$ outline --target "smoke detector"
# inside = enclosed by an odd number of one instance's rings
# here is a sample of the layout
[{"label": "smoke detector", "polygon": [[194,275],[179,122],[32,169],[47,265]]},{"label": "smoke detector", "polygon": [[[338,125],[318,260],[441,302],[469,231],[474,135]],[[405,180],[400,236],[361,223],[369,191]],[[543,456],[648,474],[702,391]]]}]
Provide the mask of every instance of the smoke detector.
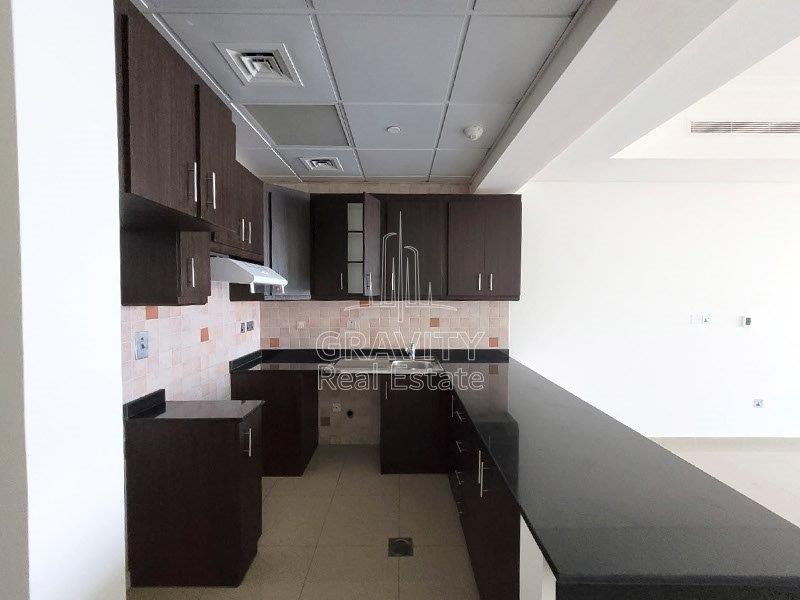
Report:
[{"label": "smoke detector", "polygon": [[215,43],[223,57],[239,78],[243,85],[256,84],[295,86],[299,87],[303,85],[292,60],[284,44],[243,44]]},{"label": "smoke detector", "polygon": [[400,126],[395,125],[391,125],[386,128],[386,132],[390,134],[395,135],[402,133],[402,130]]},{"label": "smoke detector", "polygon": [[300,160],[308,171],[343,171],[340,161],[337,157],[300,157]]},{"label": "smoke detector", "polygon": [[464,128],[463,131],[464,135],[471,141],[477,141],[483,135],[484,131],[484,127],[479,124],[473,124]]}]

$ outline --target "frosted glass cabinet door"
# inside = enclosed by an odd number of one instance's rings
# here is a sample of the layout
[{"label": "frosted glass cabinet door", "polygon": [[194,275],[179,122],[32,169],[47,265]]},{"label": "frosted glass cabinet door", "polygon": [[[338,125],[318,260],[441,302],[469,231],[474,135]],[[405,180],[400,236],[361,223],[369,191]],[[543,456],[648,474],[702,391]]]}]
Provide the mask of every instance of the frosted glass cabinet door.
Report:
[{"label": "frosted glass cabinet door", "polygon": [[348,263],[347,284],[347,292],[350,294],[363,294],[363,263],[359,262],[354,263]]}]

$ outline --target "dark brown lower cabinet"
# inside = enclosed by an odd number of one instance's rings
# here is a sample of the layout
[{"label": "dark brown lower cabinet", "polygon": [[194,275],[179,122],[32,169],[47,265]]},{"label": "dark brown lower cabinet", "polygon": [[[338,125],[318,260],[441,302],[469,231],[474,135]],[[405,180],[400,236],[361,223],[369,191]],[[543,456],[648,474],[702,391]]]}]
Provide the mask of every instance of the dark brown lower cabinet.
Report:
[{"label": "dark brown lower cabinet", "polygon": [[439,375],[383,375],[380,380],[380,448],[381,472],[385,474],[396,473],[448,473],[445,400],[439,385]]},{"label": "dark brown lower cabinet", "polygon": [[[125,421],[126,497],[127,507],[128,563],[132,586],[236,586],[240,584],[257,551],[257,543],[262,531],[261,514],[261,407],[259,403],[242,403],[242,415],[217,417],[211,405],[230,404],[226,402],[172,402],[161,415],[135,417]],[[180,414],[170,415],[170,409]],[[187,415],[194,409],[198,414]]]},{"label": "dark brown lower cabinet", "polygon": [[121,231],[121,293],[123,305],[205,305],[211,292],[210,265],[210,234],[206,232],[146,231]]},{"label": "dark brown lower cabinet", "polygon": [[455,502],[458,508],[476,583],[482,600],[519,600],[519,536],[520,512],[515,498],[509,489],[457,397],[453,394],[448,431],[450,442],[450,480]]},{"label": "dark brown lower cabinet", "polygon": [[301,476],[318,445],[318,404],[317,371],[270,370],[268,364],[264,364],[265,370],[259,370],[231,373],[232,399],[253,399],[265,401],[262,413],[263,475],[272,476]]}]

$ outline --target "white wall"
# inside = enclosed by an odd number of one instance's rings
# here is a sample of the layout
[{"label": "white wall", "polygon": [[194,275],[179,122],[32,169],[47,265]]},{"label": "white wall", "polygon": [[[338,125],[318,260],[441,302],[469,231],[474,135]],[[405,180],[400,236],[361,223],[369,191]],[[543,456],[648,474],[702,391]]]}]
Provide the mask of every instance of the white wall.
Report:
[{"label": "white wall", "polygon": [[[764,184],[531,183],[523,188],[523,242],[522,301],[510,305],[510,347],[512,356],[626,424],[649,436],[798,436],[800,426],[800,381],[797,364],[800,344],[800,185]],[[690,314],[711,314],[711,325],[690,325]],[[752,316],[754,325],[748,329],[737,326],[740,315]],[[765,398],[765,408],[753,409],[754,398]]]},{"label": "white wall", "polygon": [[[113,3],[107,0],[86,0],[78,10],[74,3],[0,0],[0,14],[7,16],[11,5],[16,121],[19,227],[13,232],[17,190],[13,187],[14,136],[3,136],[3,246],[19,240],[18,249],[2,247],[4,293],[0,297],[4,334],[0,391],[14,395],[12,413],[2,418],[16,425],[11,451],[19,451],[20,404],[24,401],[24,431],[27,473],[27,561],[30,599],[41,600],[70,598],[111,600],[125,597],[124,534],[124,494],[121,404],[118,180]],[[3,568],[10,557],[23,566],[26,559],[16,539],[8,539],[4,526],[0,544]],[[5,128],[13,115],[4,95],[6,87],[0,89],[0,127]],[[9,44],[5,35],[0,50],[0,67],[8,77]],[[25,493],[23,482],[7,479],[3,463],[3,487],[14,486],[18,498]],[[24,598],[16,581],[24,572],[9,582],[16,590],[9,596],[4,575],[2,597]],[[5,437],[0,442],[5,460],[9,442]],[[18,336],[20,299],[22,316],[20,350]],[[22,357],[22,388],[18,384],[20,353]],[[3,505],[3,525],[8,519]],[[5,339],[7,327],[13,335]]]}]

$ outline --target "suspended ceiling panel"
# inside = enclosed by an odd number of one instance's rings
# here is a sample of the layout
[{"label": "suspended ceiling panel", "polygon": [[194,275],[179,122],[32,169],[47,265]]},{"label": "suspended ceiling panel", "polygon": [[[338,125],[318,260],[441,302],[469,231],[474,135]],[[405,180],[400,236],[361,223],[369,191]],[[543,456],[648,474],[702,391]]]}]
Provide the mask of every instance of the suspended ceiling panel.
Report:
[{"label": "suspended ceiling panel", "polygon": [[323,12],[372,13],[388,14],[387,13],[409,14],[430,13],[434,14],[463,13],[470,8],[472,0],[337,0],[313,0],[313,7]]},{"label": "suspended ceiling panel", "polygon": [[[450,104],[448,107],[439,144],[439,148],[459,148],[486,149],[491,148],[515,107],[515,104]],[[463,133],[464,128],[472,124],[481,124],[484,128],[484,132],[479,140],[471,141]]]},{"label": "suspended ceiling panel", "polygon": [[[308,16],[298,15],[212,14],[164,14],[163,18],[193,54],[233,99],[246,103],[333,103],[335,99],[331,82],[310,21]],[[279,44],[284,46],[302,82],[301,86],[291,86],[257,83],[244,85],[217,46],[236,47],[246,46],[254,50],[273,47]]]},{"label": "suspended ceiling panel", "polygon": [[508,14],[518,15],[561,16],[572,16],[579,8],[584,0],[476,0],[475,13]]},{"label": "suspended ceiling panel", "polygon": [[248,111],[268,133],[277,146],[349,146],[335,106],[329,105],[246,105]]},{"label": "suspended ceiling panel", "polygon": [[410,16],[319,15],[321,30],[342,99],[345,103],[350,102],[436,102],[440,103],[445,101],[455,61],[461,30],[465,21],[464,17]]},{"label": "suspended ceiling panel", "polygon": [[[435,147],[439,124],[441,120],[443,108],[442,104],[417,104],[413,105],[401,104],[346,104],[345,109],[356,146],[360,148],[377,148],[430,149]],[[387,128],[391,126],[400,126],[400,133],[388,133]]]},{"label": "suspended ceiling panel", "polygon": [[429,173],[434,150],[371,150],[359,150],[359,154],[366,178],[404,177],[427,178]]},{"label": "suspended ceiling panel", "polygon": [[[361,178],[362,174],[354,150],[350,148],[317,147],[313,148],[278,147],[278,151],[287,162],[302,179],[313,179]],[[311,171],[305,165],[302,159],[325,158],[336,158],[342,167],[342,171]]]},{"label": "suspended ceiling panel", "polygon": [[234,111],[232,115],[232,119],[236,128],[236,138],[237,148],[262,148],[266,145],[264,141],[254,129],[253,127]]},{"label": "suspended ceiling panel", "polygon": [[452,177],[459,176],[468,177],[472,175],[478,167],[486,154],[486,150],[482,149],[437,149],[433,164],[431,177]]},{"label": "suspended ceiling panel", "polygon": [[259,177],[266,178],[284,178],[293,176],[292,172],[271,149],[262,147],[258,148],[247,148],[237,147],[237,160],[254,174]]},{"label": "suspended ceiling panel", "polygon": [[482,17],[474,16],[471,21],[454,86],[451,101],[459,103],[515,103],[519,101],[569,23],[569,18],[505,17]]},{"label": "suspended ceiling panel", "polygon": [[[307,9],[306,0],[145,0],[153,12],[178,12],[247,13],[267,12],[281,10],[292,10],[303,11]],[[133,0],[135,4],[138,0]]]}]

